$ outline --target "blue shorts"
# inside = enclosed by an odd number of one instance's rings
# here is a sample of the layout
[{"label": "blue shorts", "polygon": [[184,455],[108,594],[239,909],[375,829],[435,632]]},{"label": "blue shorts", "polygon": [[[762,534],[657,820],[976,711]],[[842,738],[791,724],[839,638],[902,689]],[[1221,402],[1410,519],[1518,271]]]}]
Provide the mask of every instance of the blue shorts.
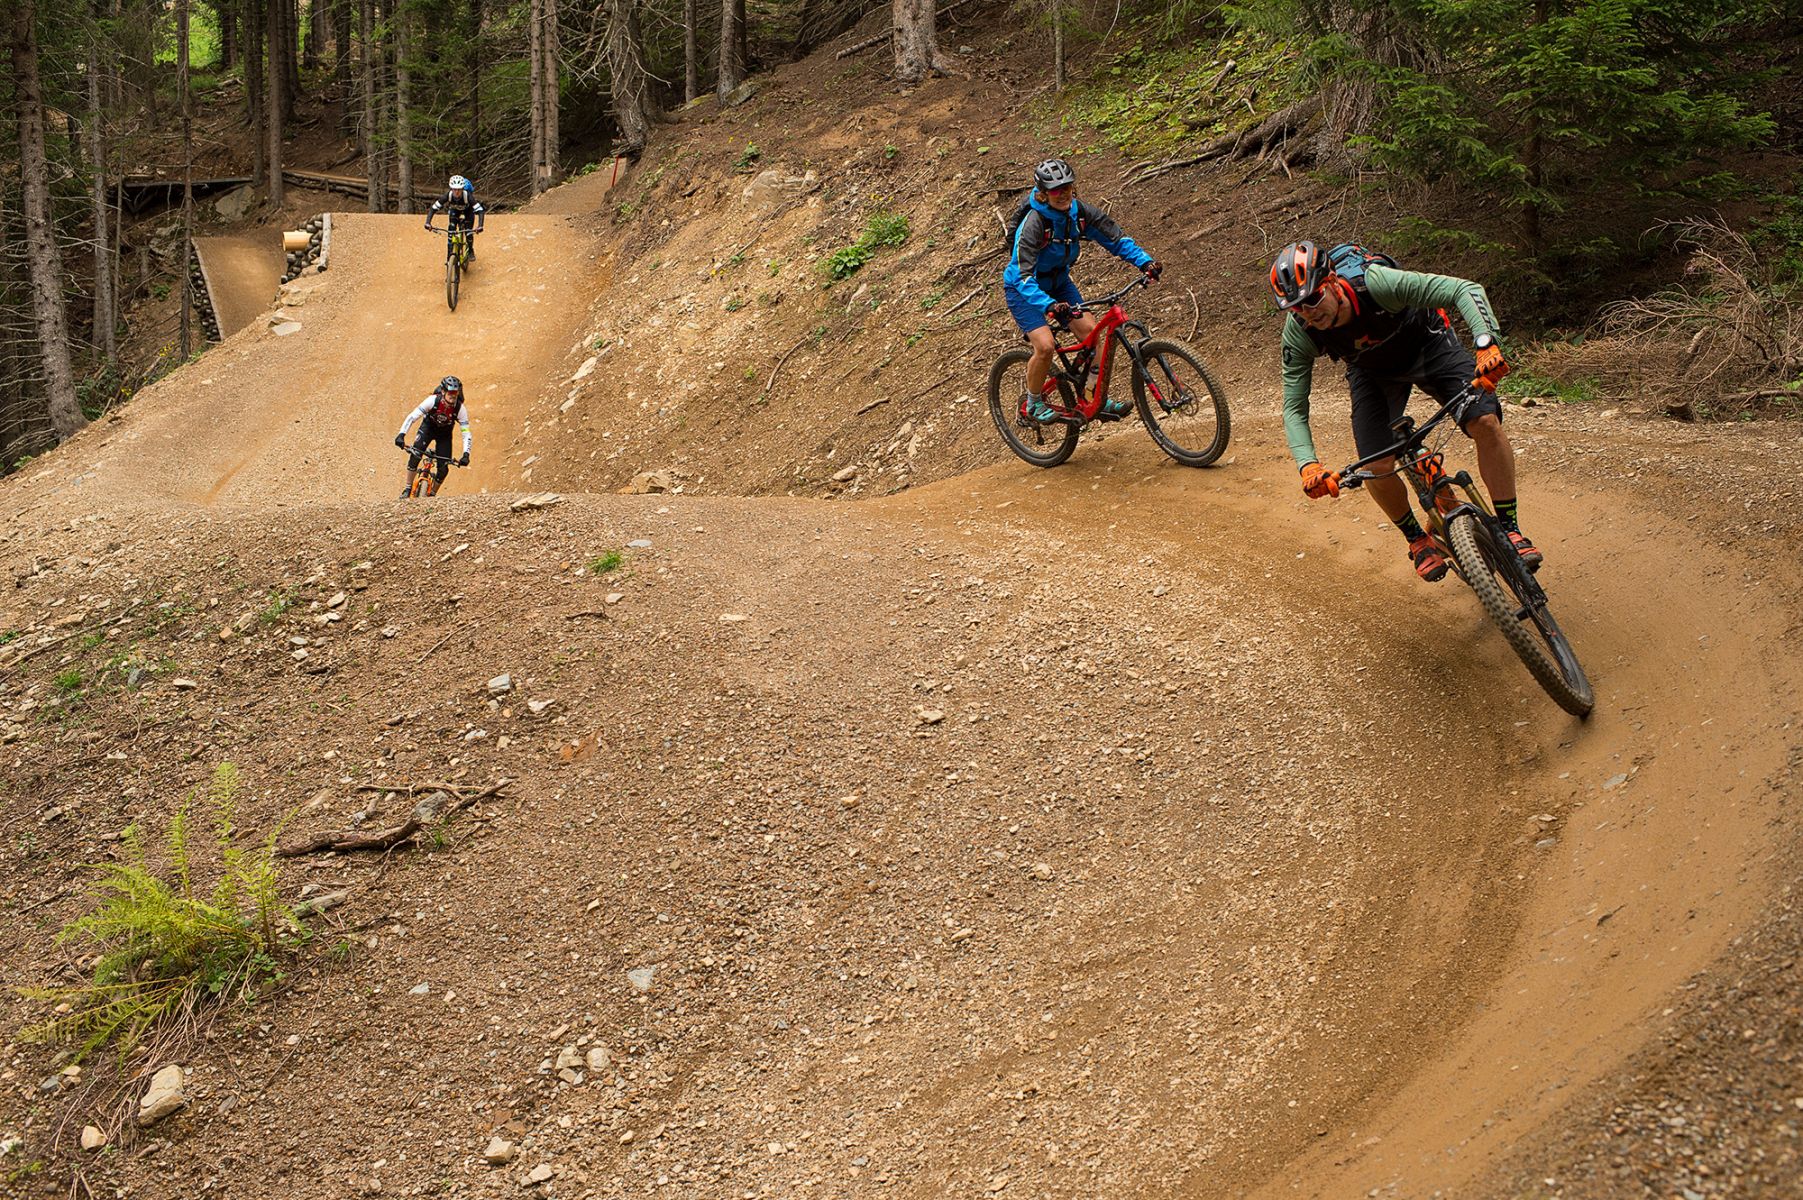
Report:
[{"label": "blue shorts", "polygon": [[[1043,308],[1023,296],[1015,287],[1004,284],[1004,294],[1010,312],[1023,334],[1029,334],[1034,330],[1048,325]],[[1055,275],[1037,277],[1038,285],[1056,302],[1064,302],[1079,308],[1083,303],[1082,296],[1067,272]]]}]

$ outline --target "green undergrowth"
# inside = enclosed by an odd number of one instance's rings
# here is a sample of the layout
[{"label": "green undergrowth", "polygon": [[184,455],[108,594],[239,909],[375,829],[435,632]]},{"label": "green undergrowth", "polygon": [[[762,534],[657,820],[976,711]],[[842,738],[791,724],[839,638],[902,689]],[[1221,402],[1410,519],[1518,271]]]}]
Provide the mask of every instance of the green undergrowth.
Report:
[{"label": "green undergrowth", "polygon": [[[92,953],[90,979],[73,985],[22,989],[24,996],[56,1005],[55,1016],[21,1031],[25,1041],[76,1043],[78,1060],[109,1044],[125,1056],[158,1026],[196,1015],[203,1005],[245,1001],[281,978],[281,959],[304,939],[293,913],[279,898],[275,848],[280,826],[249,851],[237,846],[234,816],[241,781],[234,765],[217,766],[203,799],[192,794],[176,812],[163,838],[164,864],[153,867],[137,825],[124,830],[125,862],[94,865],[97,908],[63,927],[57,943],[85,945]],[[210,847],[212,887],[198,885],[199,848]],[[193,811],[199,801],[209,825],[197,830]]]},{"label": "green undergrowth", "polygon": [[[1305,89],[1298,77],[1296,49],[1282,41],[1240,33],[1215,41],[1160,48],[1148,39],[1101,60],[1086,76],[1066,89],[1061,102],[1061,124],[1067,130],[1074,124],[1092,126],[1123,152],[1138,159],[1179,152],[1230,130],[1245,127],[1303,96]],[[1214,91],[1209,90],[1229,58],[1236,64]]]},{"label": "green undergrowth", "polygon": [[872,215],[868,220],[864,231],[857,241],[832,253],[824,261],[824,268],[834,281],[845,279],[859,271],[878,249],[899,246],[907,240],[910,232],[907,215],[890,211],[882,211]]}]

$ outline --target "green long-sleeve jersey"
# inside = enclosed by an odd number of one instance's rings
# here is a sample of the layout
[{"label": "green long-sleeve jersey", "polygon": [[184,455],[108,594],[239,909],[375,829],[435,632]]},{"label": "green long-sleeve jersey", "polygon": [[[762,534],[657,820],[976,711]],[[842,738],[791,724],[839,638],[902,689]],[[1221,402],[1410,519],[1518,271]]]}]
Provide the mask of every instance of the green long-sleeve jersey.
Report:
[{"label": "green long-sleeve jersey", "polygon": [[[1407,309],[1456,309],[1468,331],[1475,337],[1486,334],[1499,339],[1501,330],[1483,287],[1472,281],[1450,276],[1400,270],[1373,263],[1366,268],[1365,287],[1372,301],[1386,312],[1399,313]],[[1322,354],[1299,318],[1285,318],[1282,337],[1284,427],[1289,447],[1298,466],[1319,460],[1308,424],[1314,361]]]}]

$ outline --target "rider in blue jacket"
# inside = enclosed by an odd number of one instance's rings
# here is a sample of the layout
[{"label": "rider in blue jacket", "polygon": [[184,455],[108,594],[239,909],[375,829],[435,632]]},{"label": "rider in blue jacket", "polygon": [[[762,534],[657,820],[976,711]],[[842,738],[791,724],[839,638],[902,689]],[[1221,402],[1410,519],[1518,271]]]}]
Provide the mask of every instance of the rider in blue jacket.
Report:
[{"label": "rider in blue jacket", "polygon": [[[1053,321],[1067,326],[1081,339],[1094,330],[1095,319],[1082,312],[1083,298],[1069,274],[1086,238],[1138,268],[1155,281],[1161,276],[1161,264],[1133,241],[1107,213],[1075,198],[1073,169],[1062,159],[1049,159],[1034,168],[1035,187],[1028,197],[1028,208],[1015,233],[1010,259],[1002,280],[1009,310],[1031,345],[1032,355],[1028,365],[1028,390],[1020,399],[1021,418],[1043,422],[1070,418],[1044,391],[1054,354]],[[1109,416],[1124,416],[1129,407],[1125,402],[1109,400],[1103,409]]]}]

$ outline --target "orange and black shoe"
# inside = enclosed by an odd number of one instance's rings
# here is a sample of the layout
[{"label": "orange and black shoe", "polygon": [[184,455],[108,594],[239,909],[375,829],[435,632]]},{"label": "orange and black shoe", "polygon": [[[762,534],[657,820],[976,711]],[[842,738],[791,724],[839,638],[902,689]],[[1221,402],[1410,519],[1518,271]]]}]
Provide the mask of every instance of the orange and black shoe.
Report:
[{"label": "orange and black shoe", "polygon": [[1537,572],[1544,560],[1542,552],[1523,534],[1518,530],[1509,530],[1507,534],[1508,540],[1518,555],[1522,563],[1530,573]]},{"label": "orange and black shoe", "polygon": [[1425,534],[1410,541],[1408,549],[1409,556],[1419,575],[1425,582],[1437,582],[1447,574],[1448,566],[1445,558],[1430,536]]}]

